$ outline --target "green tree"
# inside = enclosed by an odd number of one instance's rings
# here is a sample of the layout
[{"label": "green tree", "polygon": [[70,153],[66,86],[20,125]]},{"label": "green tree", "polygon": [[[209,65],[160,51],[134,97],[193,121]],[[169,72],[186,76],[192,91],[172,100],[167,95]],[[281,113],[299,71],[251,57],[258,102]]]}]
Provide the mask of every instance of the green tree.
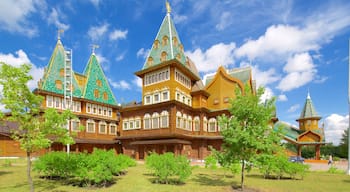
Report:
[{"label": "green tree", "polygon": [[347,128],[342,135],[342,137],[339,147],[339,156],[343,158],[347,158],[348,156],[348,149],[349,145],[348,147],[349,133]]},{"label": "green tree", "polygon": [[13,121],[18,123],[18,129],[13,131],[12,138],[20,143],[21,149],[25,151],[27,159],[27,173],[28,183],[30,186],[30,191],[34,191],[34,186],[31,175],[31,155],[32,153],[41,149],[49,147],[54,140],[66,144],[71,144],[75,141],[69,136],[68,131],[65,127],[67,120],[74,117],[70,110],[59,113],[54,109],[48,109],[43,113],[40,107],[43,100],[41,96],[33,94],[26,84],[33,78],[28,73],[32,67],[28,64],[24,64],[19,67],[14,67],[4,63],[0,63],[0,85],[3,89],[0,99],[0,103],[4,105],[6,110],[10,111],[11,115],[9,116],[0,115],[2,121]]},{"label": "green tree", "polygon": [[244,93],[236,92],[236,98],[230,101],[230,105],[229,110],[231,114],[231,117],[221,116],[219,119],[219,123],[222,129],[223,143],[222,148],[223,148],[222,152],[225,157],[223,159],[229,163],[227,164],[233,164],[239,162],[241,165],[241,189],[244,189],[244,176],[245,169],[249,169],[252,164],[260,154],[273,154],[281,149],[279,143],[281,139],[277,130],[276,133],[269,124],[271,120],[275,107],[274,103],[275,99],[271,99],[261,102],[260,98],[264,92],[264,88],[259,88],[255,94],[250,88],[249,86],[245,86],[245,90]]}]

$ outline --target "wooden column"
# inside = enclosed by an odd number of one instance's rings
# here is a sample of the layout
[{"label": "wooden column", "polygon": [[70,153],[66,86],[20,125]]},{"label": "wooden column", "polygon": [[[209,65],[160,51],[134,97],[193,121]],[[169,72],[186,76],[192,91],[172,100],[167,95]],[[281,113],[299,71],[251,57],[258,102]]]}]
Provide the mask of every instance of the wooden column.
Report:
[{"label": "wooden column", "polygon": [[316,160],[320,160],[320,145],[319,144],[315,146],[315,158]]},{"label": "wooden column", "polygon": [[302,155],[302,151],[301,153],[302,149],[302,145],[297,145],[297,156],[301,156]]}]

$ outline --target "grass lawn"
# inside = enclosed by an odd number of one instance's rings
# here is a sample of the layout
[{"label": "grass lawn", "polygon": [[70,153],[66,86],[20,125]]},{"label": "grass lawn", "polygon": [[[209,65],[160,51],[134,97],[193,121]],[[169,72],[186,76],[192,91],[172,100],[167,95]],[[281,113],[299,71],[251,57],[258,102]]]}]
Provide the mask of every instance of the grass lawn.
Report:
[{"label": "grass lawn", "polygon": [[[225,172],[221,169],[213,170],[197,167],[193,169],[192,176],[187,180],[186,184],[180,185],[174,185],[152,184],[153,177],[143,164],[135,167],[129,168],[127,174],[116,178],[116,183],[108,188],[95,189],[87,188],[81,188],[70,186],[64,186],[61,182],[57,181],[44,180],[39,178],[37,173],[32,172],[36,191],[54,191],[58,192],[83,191],[106,191],[141,192],[145,191],[150,192],[167,192],[171,191],[178,192],[219,192],[232,191],[232,185],[238,185],[240,180],[240,175],[233,176],[227,173],[227,177],[224,177]],[[308,192],[313,191],[335,191],[339,192],[344,191],[350,191],[350,176],[343,174],[332,174],[324,172],[311,172],[307,174],[303,180],[265,180],[258,172],[254,171],[246,175],[246,187],[256,189],[256,191],[264,191],[268,192],[277,191],[289,192],[302,191]],[[24,160],[19,159],[17,160],[11,160],[12,166],[4,166],[6,160],[0,160],[0,191],[18,192],[29,191],[26,178],[26,166]]]}]

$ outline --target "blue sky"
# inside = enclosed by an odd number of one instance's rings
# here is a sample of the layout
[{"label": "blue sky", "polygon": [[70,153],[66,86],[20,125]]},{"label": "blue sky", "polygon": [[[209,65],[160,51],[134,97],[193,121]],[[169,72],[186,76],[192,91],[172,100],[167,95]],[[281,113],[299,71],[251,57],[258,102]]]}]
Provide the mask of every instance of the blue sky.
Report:
[{"label": "blue sky", "polygon": [[[277,96],[277,114],[279,119],[294,124],[300,114],[309,89],[315,108],[322,118],[320,125],[325,124],[326,140],[337,145],[343,131],[348,125],[348,64],[350,29],[350,2],[346,0],[295,0],[266,0],[262,1],[256,0],[169,0],[172,10],[171,14],[187,55],[194,61],[202,76],[216,71],[219,65],[223,65],[229,68],[251,65],[253,69],[253,77],[258,84],[266,87],[266,97]],[[38,79],[42,76],[43,69],[47,64],[57,40],[57,29],[64,29],[61,39],[65,47],[73,50],[73,69],[82,73],[91,53],[91,44],[99,45],[96,53],[114,92],[116,99],[121,103],[141,100],[140,80],[133,74],[142,68],[143,64],[161,23],[166,13],[164,0],[117,0],[89,0],[64,1],[46,0],[1,0],[0,5],[0,60],[15,65],[25,62],[33,63],[32,74],[35,80],[29,84],[33,89]]]}]

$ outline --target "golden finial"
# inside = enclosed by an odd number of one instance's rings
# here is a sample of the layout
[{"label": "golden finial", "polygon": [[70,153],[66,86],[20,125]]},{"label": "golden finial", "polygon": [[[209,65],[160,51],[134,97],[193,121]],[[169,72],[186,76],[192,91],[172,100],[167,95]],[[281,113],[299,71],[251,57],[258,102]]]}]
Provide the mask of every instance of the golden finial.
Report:
[{"label": "golden finial", "polygon": [[58,29],[57,33],[57,37],[59,41],[60,39],[61,34],[65,31],[62,29]]},{"label": "golden finial", "polygon": [[171,13],[171,8],[169,2],[166,0],[166,5],[167,13]]},{"label": "golden finial", "polygon": [[100,47],[98,46],[100,45],[93,44],[91,45],[92,49],[92,54],[95,54],[95,49]]}]

